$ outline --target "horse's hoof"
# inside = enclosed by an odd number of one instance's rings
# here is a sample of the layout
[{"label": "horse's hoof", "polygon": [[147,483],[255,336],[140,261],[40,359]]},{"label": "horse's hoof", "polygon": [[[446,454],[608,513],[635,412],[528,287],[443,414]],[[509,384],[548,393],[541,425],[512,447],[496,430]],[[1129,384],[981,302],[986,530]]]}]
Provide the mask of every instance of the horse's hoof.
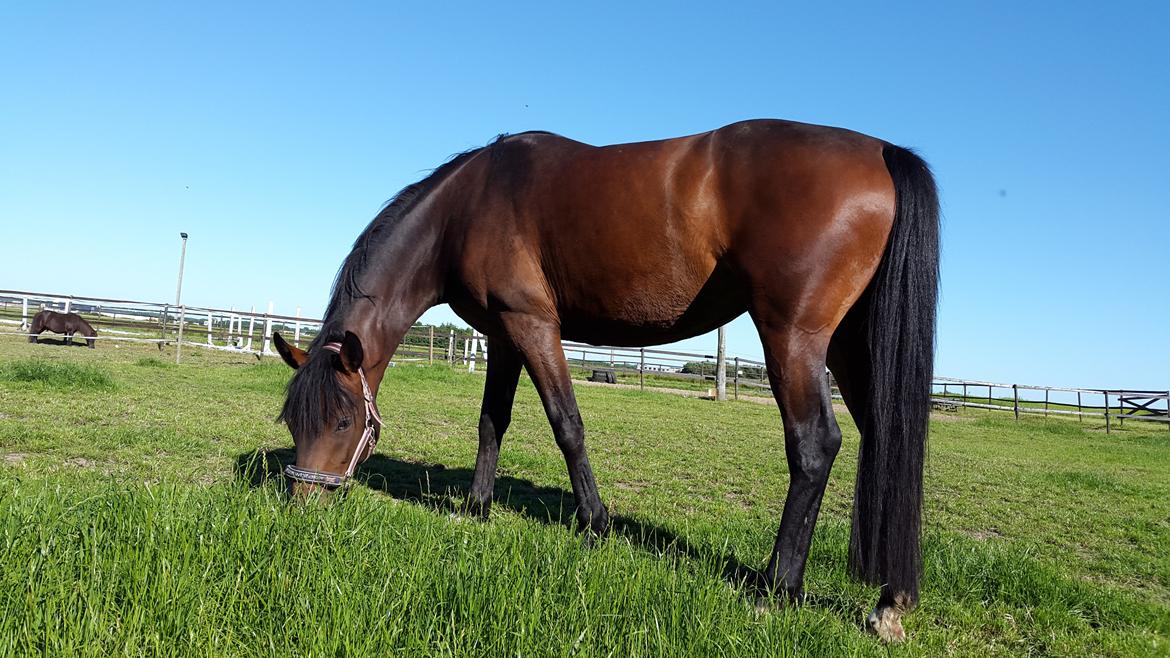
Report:
[{"label": "horse's hoof", "polygon": [[867,627],[877,635],[880,640],[886,643],[900,643],[906,641],[906,634],[901,622],[902,613],[894,606],[878,606],[870,613],[867,619]]}]

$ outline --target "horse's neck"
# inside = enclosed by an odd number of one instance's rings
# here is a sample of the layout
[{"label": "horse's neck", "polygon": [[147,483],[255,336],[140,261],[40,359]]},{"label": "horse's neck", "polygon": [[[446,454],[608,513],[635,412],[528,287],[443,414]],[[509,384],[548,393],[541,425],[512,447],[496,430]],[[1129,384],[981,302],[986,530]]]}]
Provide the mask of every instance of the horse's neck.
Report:
[{"label": "horse's neck", "polygon": [[426,310],[440,301],[442,292],[441,287],[446,271],[442,253],[443,227],[428,222],[428,217],[412,213],[397,224],[385,242],[367,255],[364,271],[357,278],[358,288],[370,298],[357,297],[351,300],[340,324],[343,329],[353,331],[362,341],[365,357],[364,362],[371,385],[375,390],[390,360],[407,332]]}]

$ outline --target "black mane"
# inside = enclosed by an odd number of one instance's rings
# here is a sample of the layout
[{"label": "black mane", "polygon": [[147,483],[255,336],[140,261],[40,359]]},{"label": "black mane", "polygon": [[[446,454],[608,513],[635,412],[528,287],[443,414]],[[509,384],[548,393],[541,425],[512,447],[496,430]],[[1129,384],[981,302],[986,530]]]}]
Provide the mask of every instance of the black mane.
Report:
[{"label": "black mane", "polygon": [[[339,270],[332,287],[331,296],[325,316],[325,324],[329,325],[331,321],[342,316],[351,303],[358,299],[373,299],[362,290],[357,281],[359,275],[364,271],[370,250],[379,246],[387,237],[398,220],[410,210],[451,173],[473,157],[492,145],[486,147],[478,147],[455,155],[434,170],[425,178],[404,188],[382,206],[381,210],[357,238]],[[321,336],[327,335],[324,326]]]}]

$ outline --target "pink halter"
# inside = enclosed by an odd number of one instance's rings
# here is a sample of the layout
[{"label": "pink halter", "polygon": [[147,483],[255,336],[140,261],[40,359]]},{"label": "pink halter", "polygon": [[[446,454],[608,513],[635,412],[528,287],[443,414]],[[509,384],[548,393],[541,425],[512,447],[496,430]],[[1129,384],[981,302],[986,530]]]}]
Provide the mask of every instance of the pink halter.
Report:
[{"label": "pink halter", "polygon": [[[285,475],[293,480],[333,487],[341,486],[354,473],[362,455],[368,458],[374,451],[379,435],[378,429],[384,425],[377,409],[363,369],[359,365],[358,372],[362,386],[365,412],[365,426],[361,439],[357,444],[344,475],[300,468],[290,464],[284,470]],[[323,344],[322,348],[340,355],[342,345],[337,342]]]}]

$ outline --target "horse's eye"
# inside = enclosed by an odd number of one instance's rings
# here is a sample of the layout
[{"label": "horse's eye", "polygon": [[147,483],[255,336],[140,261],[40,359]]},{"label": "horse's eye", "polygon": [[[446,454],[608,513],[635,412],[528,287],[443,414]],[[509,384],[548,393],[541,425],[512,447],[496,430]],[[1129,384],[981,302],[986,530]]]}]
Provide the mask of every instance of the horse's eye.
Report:
[{"label": "horse's eye", "polygon": [[350,418],[343,418],[338,422],[336,431],[340,432],[346,430],[350,427],[351,423]]}]

